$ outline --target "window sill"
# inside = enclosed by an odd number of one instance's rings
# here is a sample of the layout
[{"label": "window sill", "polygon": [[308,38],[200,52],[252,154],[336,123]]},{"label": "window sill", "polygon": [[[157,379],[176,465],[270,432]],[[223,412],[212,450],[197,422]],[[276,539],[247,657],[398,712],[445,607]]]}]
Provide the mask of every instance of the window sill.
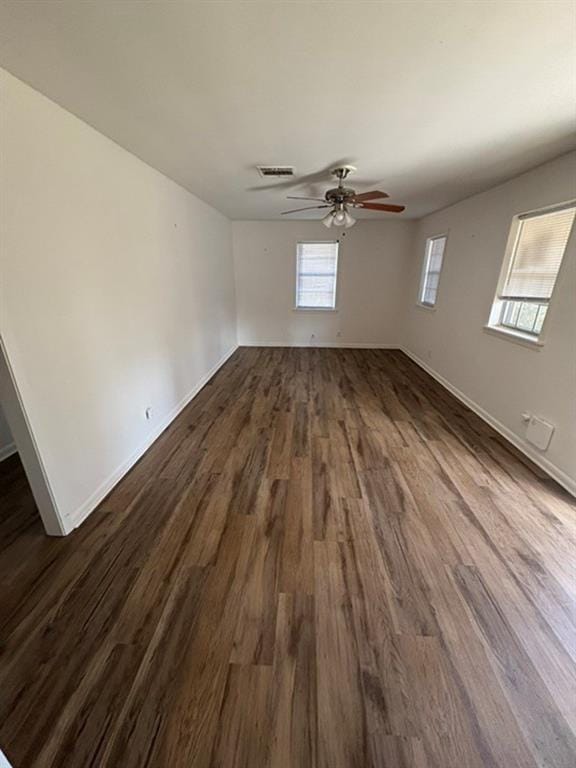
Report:
[{"label": "window sill", "polygon": [[427,305],[420,303],[415,304],[416,308],[430,312],[435,312],[437,308],[436,306]]},{"label": "window sill", "polygon": [[294,307],[292,311],[301,312],[338,312],[338,308],[322,307]]},{"label": "window sill", "polygon": [[537,338],[521,332],[515,331],[498,326],[485,325],[483,331],[512,342],[535,350],[539,350],[544,346],[544,342]]}]

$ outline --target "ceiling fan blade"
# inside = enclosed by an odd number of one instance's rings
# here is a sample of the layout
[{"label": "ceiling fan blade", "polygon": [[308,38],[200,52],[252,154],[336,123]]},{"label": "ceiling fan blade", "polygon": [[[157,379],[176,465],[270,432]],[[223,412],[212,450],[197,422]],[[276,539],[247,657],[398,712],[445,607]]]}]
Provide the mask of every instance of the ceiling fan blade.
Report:
[{"label": "ceiling fan blade", "polygon": [[366,209],[371,210],[392,212],[399,213],[405,210],[405,206],[399,205],[388,204],[366,203],[361,203],[360,205],[354,206],[362,209]]},{"label": "ceiling fan blade", "polygon": [[287,199],[308,200],[321,202],[326,202],[324,198],[311,197],[299,196],[287,196]]},{"label": "ceiling fan blade", "polygon": [[291,214],[296,212],[326,208],[330,208],[333,206],[326,204],[324,205],[308,207],[282,212],[281,215]]},{"label": "ceiling fan blade", "polygon": [[356,195],[352,198],[352,202],[361,202],[378,199],[387,198],[390,196],[387,193],[379,191],[370,191],[372,192],[367,192]]}]

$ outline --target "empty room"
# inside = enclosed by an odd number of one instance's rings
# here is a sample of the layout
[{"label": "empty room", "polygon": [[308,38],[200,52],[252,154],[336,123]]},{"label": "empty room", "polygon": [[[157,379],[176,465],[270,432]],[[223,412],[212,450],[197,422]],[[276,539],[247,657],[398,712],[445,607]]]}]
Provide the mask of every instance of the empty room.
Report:
[{"label": "empty room", "polygon": [[576,764],[576,3],[572,0],[149,0],[0,0],[0,768],[574,768]]}]

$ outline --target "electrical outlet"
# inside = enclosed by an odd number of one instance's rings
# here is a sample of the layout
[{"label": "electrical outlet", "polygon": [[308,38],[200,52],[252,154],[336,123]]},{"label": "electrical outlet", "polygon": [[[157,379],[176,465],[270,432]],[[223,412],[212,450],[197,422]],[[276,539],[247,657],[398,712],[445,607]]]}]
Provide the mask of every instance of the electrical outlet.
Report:
[{"label": "electrical outlet", "polygon": [[342,332],[340,331],[338,331],[336,335],[339,339],[342,336]]},{"label": "electrical outlet", "polygon": [[153,414],[152,408],[153,407],[149,406],[145,409],[145,416],[146,420],[150,420],[152,417],[152,412]]}]

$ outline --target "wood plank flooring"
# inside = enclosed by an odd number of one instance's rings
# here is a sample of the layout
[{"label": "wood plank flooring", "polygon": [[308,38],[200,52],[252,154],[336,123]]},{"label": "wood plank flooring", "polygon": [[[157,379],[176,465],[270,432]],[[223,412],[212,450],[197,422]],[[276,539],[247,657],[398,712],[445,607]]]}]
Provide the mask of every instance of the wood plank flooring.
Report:
[{"label": "wood plank flooring", "polygon": [[396,351],[240,348],[79,530],[64,540],[44,537],[15,457],[0,474],[0,745],[16,768],[55,766],[74,768],[575,768],[576,758],[576,502],[400,352]]}]

